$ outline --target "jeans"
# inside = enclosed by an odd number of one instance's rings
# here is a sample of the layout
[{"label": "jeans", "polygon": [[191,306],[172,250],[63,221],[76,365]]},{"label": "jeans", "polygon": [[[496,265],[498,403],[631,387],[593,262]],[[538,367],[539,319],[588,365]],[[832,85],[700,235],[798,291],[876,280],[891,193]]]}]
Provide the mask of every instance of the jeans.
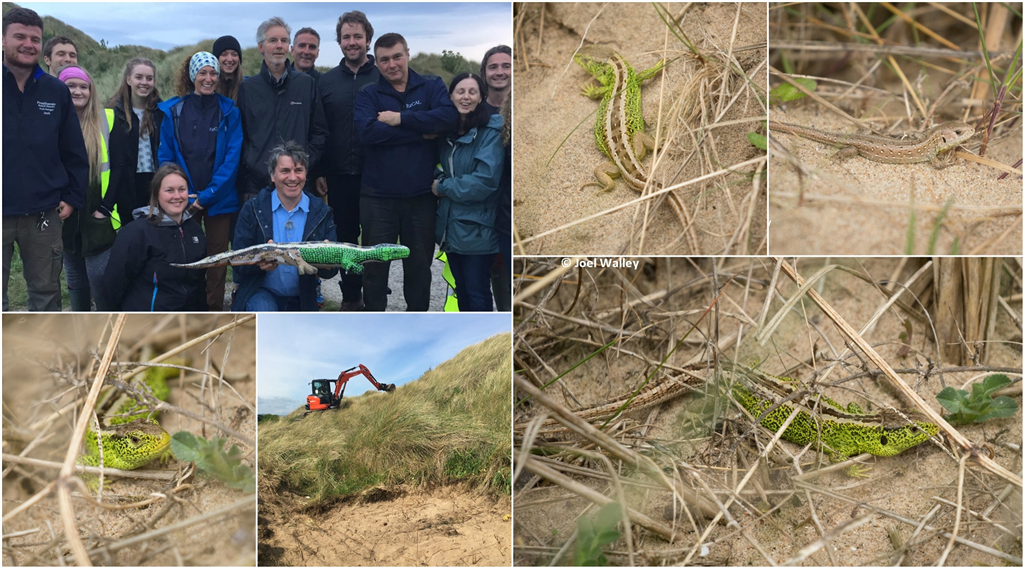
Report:
[{"label": "jeans", "polygon": [[300,311],[300,300],[298,296],[293,296],[283,297],[277,295],[265,288],[261,288],[250,298],[246,306],[246,311],[251,312],[295,312]]},{"label": "jeans", "polygon": [[4,216],[2,222],[2,254],[3,290],[2,307],[4,311],[9,311],[9,306],[7,292],[10,279],[10,271],[15,243],[17,243],[23,266],[23,273],[27,287],[27,306],[29,311],[61,311],[60,273],[61,273],[63,245],[62,240],[62,222],[55,208],[45,212],[45,218],[49,225],[41,231],[38,226],[39,215],[21,216]]},{"label": "jeans", "polygon": [[[434,234],[437,199],[432,193],[410,198],[387,198],[360,196],[360,216],[363,232],[363,245],[371,245],[386,243],[398,243],[410,248],[409,258],[403,259],[404,283],[404,295],[409,311],[425,311],[429,309],[431,275],[430,269],[434,250]],[[366,263],[363,278],[364,305],[366,311],[384,311],[387,303],[387,289],[390,263]]]},{"label": "jeans", "polygon": [[499,253],[491,270],[491,286],[497,311],[511,311],[511,288],[512,266],[512,247],[511,236],[499,233]]},{"label": "jeans", "polygon": [[[360,234],[360,197],[361,175],[343,175],[327,174],[328,192],[328,204],[333,210],[338,242],[357,244]],[[362,299],[363,278],[361,274],[350,273],[342,270],[340,286],[343,302],[357,302]]]},{"label": "jeans", "polygon": [[[228,251],[232,213],[211,216],[205,210],[196,217],[203,223],[207,241],[207,256],[222,253]],[[206,285],[208,310],[213,311],[224,311],[225,286],[227,266],[207,268]]]},{"label": "jeans", "polygon": [[456,293],[460,312],[467,312],[494,311],[490,283],[490,270],[495,258],[495,253],[480,255],[464,255],[451,252],[447,252],[449,263],[456,286]]},{"label": "jeans", "polygon": [[94,290],[93,297],[98,311],[110,311],[110,307],[105,305],[99,292],[102,286],[101,281],[111,254],[111,248],[96,255],[87,257],[65,251],[63,255],[63,264],[68,290]]}]

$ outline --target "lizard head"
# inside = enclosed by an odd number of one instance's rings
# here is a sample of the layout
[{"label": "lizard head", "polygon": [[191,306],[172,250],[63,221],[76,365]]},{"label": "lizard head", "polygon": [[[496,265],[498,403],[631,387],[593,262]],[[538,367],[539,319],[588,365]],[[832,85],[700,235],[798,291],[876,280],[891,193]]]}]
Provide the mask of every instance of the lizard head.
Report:
[{"label": "lizard head", "polygon": [[141,420],[136,420],[128,423],[115,425],[103,431],[103,441],[104,463],[109,467],[129,470],[139,468],[155,459],[165,459],[170,446],[170,436],[162,427],[155,423]]},{"label": "lizard head", "polygon": [[966,123],[959,122],[944,123],[940,132],[941,140],[939,151],[941,151],[953,148],[971,138],[975,133],[974,127]]},{"label": "lizard head", "polygon": [[893,456],[922,443],[938,433],[938,428],[935,424],[916,420],[913,425],[908,424],[897,427],[878,427],[867,430],[858,430],[862,433],[870,433],[858,440],[858,450],[878,456]]}]

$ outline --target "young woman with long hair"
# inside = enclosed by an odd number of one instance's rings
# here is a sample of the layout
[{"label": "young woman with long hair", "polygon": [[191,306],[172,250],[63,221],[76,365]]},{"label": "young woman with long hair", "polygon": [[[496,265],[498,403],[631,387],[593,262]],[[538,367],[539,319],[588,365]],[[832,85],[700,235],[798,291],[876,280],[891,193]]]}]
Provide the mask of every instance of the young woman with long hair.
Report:
[{"label": "young woman with long hair", "polygon": [[156,84],[156,67],[149,59],[137,57],[128,61],[119,87],[107,105],[114,110],[114,126],[110,134],[110,193],[114,193],[121,224],[127,224],[133,220],[132,211],[148,204],[151,180],[158,165],[159,129],[164,115],[157,106],[161,100]]},{"label": "young woman with long hair", "polygon": [[[92,291],[99,290],[100,280],[109,258],[109,250],[114,241],[115,229],[111,218],[114,206],[112,196],[107,194],[108,177],[104,171],[107,167],[106,152],[110,123],[107,115],[100,106],[94,83],[88,73],[78,65],[64,67],[58,77],[69,88],[82,131],[89,160],[89,183],[87,189],[84,209],[75,210],[64,222],[62,228],[64,270],[73,311],[91,311]],[[97,294],[97,309],[104,311],[108,308]]]}]

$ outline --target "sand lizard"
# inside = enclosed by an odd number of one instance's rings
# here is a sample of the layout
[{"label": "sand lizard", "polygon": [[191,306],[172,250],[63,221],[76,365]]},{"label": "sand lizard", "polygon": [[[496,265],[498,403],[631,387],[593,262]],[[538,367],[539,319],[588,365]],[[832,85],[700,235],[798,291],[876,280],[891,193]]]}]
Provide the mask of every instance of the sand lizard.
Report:
[{"label": "sand lizard", "polygon": [[967,123],[956,121],[940,124],[920,133],[910,133],[906,139],[873,135],[832,133],[802,126],[774,121],[770,121],[769,128],[771,132],[784,132],[825,144],[840,149],[839,155],[846,157],[857,155],[878,162],[894,164],[906,164],[924,162],[930,162],[938,170],[951,164],[949,159],[942,160],[938,156],[945,153],[951,159],[953,149],[974,135],[975,129]]},{"label": "sand lizard", "polygon": [[324,242],[302,242],[300,243],[268,243],[255,245],[242,249],[229,251],[208,257],[196,262],[187,264],[170,264],[175,267],[199,269],[217,266],[257,264],[264,261],[271,261],[297,267],[300,275],[316,274],[319,268],[329,268],[340,267],[354,274],[362,274],[364,262],[385,262],[407,258],[409,254],[409,248],[401,245],[391,244],[381,244],[374,246],[360,246],[346,243]]},{"label": "sand lizard", "polygon": [[[909,423],[906,415],[917,416],[916,412],[910,411],[905,413],[888,408],[876,413],[864,413],[855,402],[844,407],[827,397],[822,396],[822,404],[812,409],[798,399],[785,401],[762,418],[762,414],[780,401],[798,393],[804,386],[798,382],[749,369],[743,372],[750,379],[747,384],[736,382],[731,389],[733,397],[764,427],[775,433],[794,410],[799,413],[781,437],[797,444],[806,445],[818,441],[820,432],[821,448],[834,464],[864,452],[878,456],[893,456],[922,443],[938,432],[938,427],[932,423],[910,419]],[[613,416],[629,401],[628,411],[632,412],[657,405],[699,387],[705,380],[684,375],[650,382],[635,393],[630,393],[610,402],[578,410],[573,412],[588,422]],[[524,422],[515,426],[516,435],[521,435],[527,426]],[[546,420],[541,427],[555,426],[555,420]],[[850,470],[849,475],[860,475],[862,470]]]},{"label": "sand lizard", "polygon": [[[155,413],[127,415],[145,409],[145,405],[131,398],[126,398],[118,407],[116,414],[108,417],[99,437],[102,442],[102,461],[104,467],[128,470],[137,469],[157,459],[165,461],[169,458],[170,436],[155,420]],[[178,373],[178,369],[166,367],[153,367],[147,370],[142,381],[159,400],[166,400],[169,394],[169,388],[166,382],[167,378]],[[90,427],[85,434],[85,452],[76,461],[83,465],[100,466],[100,446],[96,432]],[[95,490],[98,485],[98,478],[84,473],[83,478]]]},{"label": "sand lizard", "polygon": [[[598,58],[588,54],[577,53],[573,59],[597,80],[598,86],[588,82],[583,88],[583,94],[592,99],[601,99],[594,128],[595,139],[598,147],[612,161],[595,169],[596,182],[590,182],[582,187],[594,185],[601,187],[602,191],[610,191],[614,185],[614,178],[621,177],[636,191],[642,192],[648,182],[648,174],[641,162],[648,149],[654,150],[655,142],[644,130],[641,100],[641,84],[655,75],[665,67],[663,60],[651,68],[639,73],[618,53],[613,52],[606,58]],[[670,192],[667,199],[685,229],[688,225],[683,205],[678,196]],[[661,185],[652,181],[652,188],[661,189]]]}]

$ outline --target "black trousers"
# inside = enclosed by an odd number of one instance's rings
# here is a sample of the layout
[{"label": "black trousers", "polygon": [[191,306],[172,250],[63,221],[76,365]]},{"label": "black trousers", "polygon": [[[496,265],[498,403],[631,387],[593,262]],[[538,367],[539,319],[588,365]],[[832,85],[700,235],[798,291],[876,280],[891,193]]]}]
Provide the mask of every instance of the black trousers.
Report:
[{"label": "black trousers", "polygon": [[[326,176],[328,187],[328,204],[333,210],[338,242],[357,244],[360,234],[360,199],[361,175],[335,175],[330,173]],[[353,274],[342,270],[340,286],[343,302],[356,302],[362,299],[363,278],[361,274]]]},{"label": "black trousers", "polygon": [[[430,266],[433,259],[435,221],[438,198],[429,194],[408,198],[387,198],[361,196],[360,201],[360,217],[363,233],[363,245],[373,245],[387,243],[404,245],[410,249],[410,256],[403,260],[404,282],[404,295],[409,311],[427,311],[429,307],[431,275]],[[374,263],[366,263],[363,278],[364,306],[366,311],[384,311],[387,303],[387,289],[390,263]]]}]

